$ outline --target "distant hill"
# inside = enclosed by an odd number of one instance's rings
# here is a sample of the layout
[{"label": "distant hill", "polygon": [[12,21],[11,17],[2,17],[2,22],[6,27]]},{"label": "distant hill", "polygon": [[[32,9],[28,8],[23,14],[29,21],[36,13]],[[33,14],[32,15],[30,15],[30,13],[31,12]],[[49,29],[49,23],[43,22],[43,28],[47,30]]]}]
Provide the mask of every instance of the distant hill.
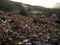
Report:
[{"label": "distant hill", "polygon": [[54,13],[60,13],[60,10],[58,9],[54,9],[46,8],[39,6],[33,6],[26,4],[15,2],[7,0],[0,0],[0,10],[6,11],[10,11],[15,10],[13,9],[19,10],[23,9],[30,13],[32,11],[37,11],[41,12]]},{"label": "distant hill", "polygon": [[1,0],[0,3],[0,10],[7,11],[12,11],[13,9],[17,9],[18,10],[22,8],[22,5],[21,7],[20,3],[10,1],[6,0]]},{"label": "distant hill", "polygon": [[[26,4],[19,2],[15,2],[8,0],[0,0],[0,10],[7,12],[10,12],[14,10],[19,10],[22,15],[33,15],[31,14],[35,15],[39,14],[40,15],[42,13],[46,15],[51,15],[53,13],[58,14],[56,15],[60,15],[60,9],[50,8],[46,8],[39,6],[34,6]],[[60,16],[59,16],[59,17],[60,17]]]}]

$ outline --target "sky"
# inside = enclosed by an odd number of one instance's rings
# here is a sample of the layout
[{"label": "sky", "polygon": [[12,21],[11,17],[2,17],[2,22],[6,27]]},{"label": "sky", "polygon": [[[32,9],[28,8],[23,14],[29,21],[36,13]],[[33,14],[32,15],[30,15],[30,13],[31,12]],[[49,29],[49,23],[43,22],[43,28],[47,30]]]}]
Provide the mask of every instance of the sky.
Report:
[{"label": "sky", "polygon": [[60,2],[60,0],[13,0],[11,1],[21,2],[27,4],[40,6],[48,8],[52,8],[55,4]]}]

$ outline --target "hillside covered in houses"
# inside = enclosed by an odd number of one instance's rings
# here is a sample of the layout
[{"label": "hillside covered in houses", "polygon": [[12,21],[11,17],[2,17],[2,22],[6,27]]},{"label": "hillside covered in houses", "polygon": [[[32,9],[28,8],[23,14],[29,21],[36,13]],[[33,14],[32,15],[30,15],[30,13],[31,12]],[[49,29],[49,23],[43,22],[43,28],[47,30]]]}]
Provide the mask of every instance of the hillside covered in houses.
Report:
[{"label": "hillside covered in houses", "polygon": [[56,8],[51,9],[53,8],[49,9],[51,8],[46,8],[39,6],[34,6],[22,3],[14,2],[13,2],[9,0],[0,0],[0,45],[60,45],[60,9],[54,9]]}]

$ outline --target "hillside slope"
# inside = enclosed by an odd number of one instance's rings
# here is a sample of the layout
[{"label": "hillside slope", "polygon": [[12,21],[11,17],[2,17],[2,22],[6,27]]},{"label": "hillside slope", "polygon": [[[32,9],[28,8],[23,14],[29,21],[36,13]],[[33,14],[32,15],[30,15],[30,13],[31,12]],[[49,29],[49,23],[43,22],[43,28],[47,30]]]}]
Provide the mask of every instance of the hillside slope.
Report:
[{"label": "hillside slope", "polygon": [[[60,23],[59,19],[60,20],[60,9],[54,9],[56,8],[51,9],[53,8],[49,9],[51,8],[46,8],[39,6],[33,6],[26,4],[15,2],[14,2],[7,0],[1,0],[0,3],[0,10],[4,11],[5,12],[10,12],[14,13],[12,12],[14,9],[15,13],[17,12],[22,15],[26,15],[24,16],[28,15],[27,16],[33,15],[31,16],[38,15],[40,16],[43,15],[50,17],[54,14],[58,16],[55,16],[59,18],[57,18],[58,20],[57,19],[56,23]],[[16,10],[17,10],[17,11],[16,12]],[[52,19],[53,19],[53,18],[52,17]]]}]

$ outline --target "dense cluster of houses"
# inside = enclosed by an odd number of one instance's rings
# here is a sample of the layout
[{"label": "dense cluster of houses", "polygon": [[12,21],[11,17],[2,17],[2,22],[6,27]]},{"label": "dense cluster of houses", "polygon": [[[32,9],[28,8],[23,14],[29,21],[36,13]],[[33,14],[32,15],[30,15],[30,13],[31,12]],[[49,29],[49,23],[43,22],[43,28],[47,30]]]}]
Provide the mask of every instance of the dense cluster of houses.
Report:
[{"label": "dense cluster of houses", "polygon": [[[57,20],[57,18],[56,20],[57,16],[53,14],[53,16],[51,17],[47,17],[44,15],[39,16],[41,15],[35,15],[31,16],[33,15],[29,16],[25,16],[19,15],[13,14],[15,15],[11,15],[7,14],[9,15],[0,14],[0,45],[9,45],[9,43],[14,43],[14,45],[16,44],[19,45],[60,45],[60,30],[58,30],[57,26],[58,25],[53,22]],[[51,24],[51,22],[52,22],[52,23]]]}]

